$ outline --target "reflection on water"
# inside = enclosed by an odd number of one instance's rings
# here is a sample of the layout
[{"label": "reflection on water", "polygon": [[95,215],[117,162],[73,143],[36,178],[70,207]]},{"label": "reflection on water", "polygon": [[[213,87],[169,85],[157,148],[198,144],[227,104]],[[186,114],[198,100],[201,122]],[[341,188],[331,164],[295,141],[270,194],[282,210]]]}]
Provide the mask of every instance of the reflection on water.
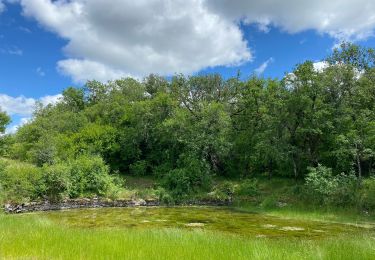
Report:
[{"label": "reflection on water", "polygon": [[46,218],[50,221],[63,225],[81,228],[136,228],[140,229],[171,228],[178,228],[192,230],[201,230],[216,231],[246,236],[259,237],[290,237],[319,238],[338,235],[343,233],[362,232],[367,230],[362,228],[348,225],[323,222],[286,219],[268,216],[263,214],[245,213],[227,208],[207,207],[138,207],[134,208],[113,208],[83,209],[59,211],[33,213],[42,218]]}]

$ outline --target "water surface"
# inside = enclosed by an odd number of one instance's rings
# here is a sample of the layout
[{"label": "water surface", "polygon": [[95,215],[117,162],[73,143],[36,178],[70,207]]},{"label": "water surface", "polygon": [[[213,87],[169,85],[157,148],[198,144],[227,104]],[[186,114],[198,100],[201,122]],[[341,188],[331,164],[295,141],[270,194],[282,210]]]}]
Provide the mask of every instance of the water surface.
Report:
[{"label": "water surface", "polygon": [[203,230],[254,237],[269,237],[273,238],[282,237],[300,237],[316,239],[347,233],[373,232],[374,230],[349,225],[325,222],[289,219],[270,216],[262,214],[243,212],[227,208],[209,207],[136,207],[134,208],[109,208],[81,209],[32,213],[43,219],[62,225],[79,228],[95,228],[150,229],[176,228],[192,230]]}]

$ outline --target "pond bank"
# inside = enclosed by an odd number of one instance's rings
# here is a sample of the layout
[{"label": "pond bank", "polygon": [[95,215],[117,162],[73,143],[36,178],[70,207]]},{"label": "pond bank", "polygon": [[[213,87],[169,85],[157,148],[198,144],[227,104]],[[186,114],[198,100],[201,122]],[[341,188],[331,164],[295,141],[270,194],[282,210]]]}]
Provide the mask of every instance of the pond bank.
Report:
[{"label": "pond bank", "polygon": [[[151,199],[145,199],[147,200],[139,199],[117,199],[115,200],[99,198],[82,198],[78,199],[71,199],[58,202],[42,201],[44,202],[34,202],[19,204],[4,204],[4,211],[9,214],[25,213],[30,212],[42,211],[61,210],[69,209],[88,208],[96,208],[119,207],[136,207],[140,206],[147,207],[160,206],[161,204],[159,200]],[[195,201],[191,202],[186,202],[178,205],[190,205],[213,206],[227,206],[231,204],[231,201]]]}]

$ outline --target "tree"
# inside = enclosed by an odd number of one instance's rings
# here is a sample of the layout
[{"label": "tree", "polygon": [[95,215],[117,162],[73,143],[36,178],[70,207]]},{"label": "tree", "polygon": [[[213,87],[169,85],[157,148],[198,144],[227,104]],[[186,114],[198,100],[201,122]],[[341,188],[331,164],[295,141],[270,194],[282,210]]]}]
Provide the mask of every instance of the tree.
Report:
[{"label": "tree", "polygon": [[8,154],[9,147],[11,144],[13,140],[14,139],[10,136],[6,136],[8,135],[3,136],[6,130],[6,127],[11,121],[10,117],[4,112],[1,111],[1,107],[0,109],[0,156],[4,156],[4,155]]},{"label": "tree", "polygon": [[10,117],[5,113],[6,112],[1,111],[1,107],[0,110],[0,134],[5,132],[6,128],[6,127],[11,121]]},{"label": "tree", "polygon": [[85,104],[84,95],[84,90],[82,89],[78,89],[71,87],[69,87],[63,91],[63,101],[66,105],[68,109],[74,112],[78,112],[84,109]]}]

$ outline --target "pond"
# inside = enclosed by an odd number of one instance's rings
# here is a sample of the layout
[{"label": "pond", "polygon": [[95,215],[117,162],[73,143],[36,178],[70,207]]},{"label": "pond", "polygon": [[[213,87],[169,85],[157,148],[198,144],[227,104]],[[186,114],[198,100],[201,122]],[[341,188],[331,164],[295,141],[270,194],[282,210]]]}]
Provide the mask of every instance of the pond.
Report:
[{"label": "pond", "polygon": [[373,229],[366,229],[358,226],[334,223],[280,218],[262,214],[244,212],[228,208],[212,207],[136,207],[134,208],[107,208],[81,209],[31,213],[45,220],[70,227],[81,228],[101,228],[144,229],[177,228],[191,230],[202,230],[232,234],[250,237],[267,237],[271,238],[290,237],[316,239],[339,235],[345,233],[373,232]]}]

